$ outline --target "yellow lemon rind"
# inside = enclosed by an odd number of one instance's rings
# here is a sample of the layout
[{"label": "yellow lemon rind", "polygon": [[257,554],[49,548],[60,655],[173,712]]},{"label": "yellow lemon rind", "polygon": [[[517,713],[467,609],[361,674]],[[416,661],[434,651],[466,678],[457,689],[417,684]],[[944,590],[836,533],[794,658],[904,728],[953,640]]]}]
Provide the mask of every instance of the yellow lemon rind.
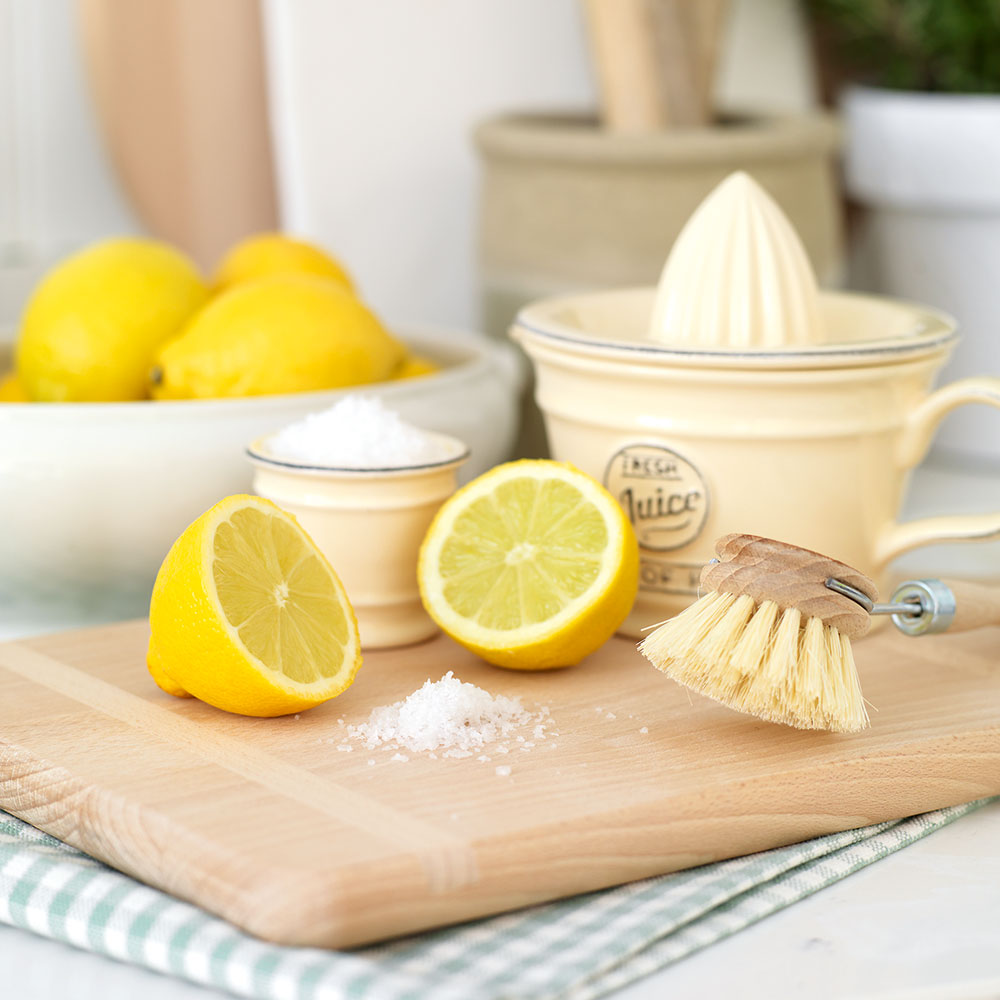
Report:
[{"label": "yellow lemon rind", "polygon": [[218,294],[237,285],[276,275],[293,274],[307,274],[330,281],[354,295],[355,289],[353,280],[342,263],[320,247],[308,241],[277,232],[263,232],[247,237],[229,249],[217,266],[212,279],[212,293]]},{"label": "yellow lemon rind", "polygon": [[101,240],[60,261],[37,283],[23,311],[15,353],[19,378],[31,400],[47,402],[96,402],[137,400],[146,397],[146,372],[157,348],[175,335],[208,299],[208,290],[193,262],[177,249],[159,240],[128,237]]},{"label": "yellow lemon rind", "polygon": [[174,681],[163,668],[160,656],[152,640],[148,648],[146,660],[148,671],[156,684],[163,692],[178,698],[192,698],[193,696]]},{"label": "yellow lemon rind", "polygon": [[0,378],[0,402],[7,403],[21,403],[30,402],[31,400],[22,382],[16,373],[11,372]]},{"label": "yellow lemon rind", "polygon": [[334,284],[309,274],[279,274],[236,285],[220,294],[196,314],[180,332],[156,352],[149,374],[149,393],[155,400],[225,398],[321,391],[387,381],[406,357],[406,348],[361,301]]}]

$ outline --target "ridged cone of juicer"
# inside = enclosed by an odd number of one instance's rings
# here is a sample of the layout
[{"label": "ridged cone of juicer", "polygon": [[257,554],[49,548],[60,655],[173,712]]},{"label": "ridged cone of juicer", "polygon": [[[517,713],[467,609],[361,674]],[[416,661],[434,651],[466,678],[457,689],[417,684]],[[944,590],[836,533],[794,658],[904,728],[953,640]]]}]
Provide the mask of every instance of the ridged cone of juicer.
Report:
[{"label": "ridged cone of juicer", "polygon": [[717,349],[746,350],[812,346],[826,342],[820,315],[816,280],[800,238],[776,202],[748,174],[737,171],[720,184],[694,212],[674,244],[661,276],[649,331],[650,339],[663,344],[695,350]]}]

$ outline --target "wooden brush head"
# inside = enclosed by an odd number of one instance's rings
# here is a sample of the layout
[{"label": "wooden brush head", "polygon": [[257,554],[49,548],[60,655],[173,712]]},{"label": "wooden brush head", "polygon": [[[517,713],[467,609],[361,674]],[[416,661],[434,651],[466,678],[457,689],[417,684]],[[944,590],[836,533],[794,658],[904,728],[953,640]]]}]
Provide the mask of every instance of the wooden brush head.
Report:
[{"label": "wooden brush head", "polygon": [[845,564],[810,550],[764,537],[747,534],[728,534],[715,543],[719,562],[706,565],[700,577],[702,589],[752,597],[758,604],[773,600],[781,609],[797,608],[805,619],[815,617],[849,638],[858,638],[866,634],[870,626],[870,615],[853,601],[828,589],[824,582],[829,578],[836,578],[861,591],[873,601],[878,601],[877,588],[869,578]]}]

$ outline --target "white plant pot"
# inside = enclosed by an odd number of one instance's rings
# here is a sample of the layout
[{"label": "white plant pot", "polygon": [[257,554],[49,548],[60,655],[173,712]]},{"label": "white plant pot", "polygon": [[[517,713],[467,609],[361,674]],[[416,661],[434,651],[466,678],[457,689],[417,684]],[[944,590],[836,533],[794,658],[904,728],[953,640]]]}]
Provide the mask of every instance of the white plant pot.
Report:
[{"label": "white plant pot", "polygon": [[[852,285],[945,309],[957,318],[963,337],[941,380],[947,381],[971,375],[1000,374],[1000,96],[932,94],[853,88],[845,96],[846,146],[846,184],[850,195],[867,209],[852,266]],[[987,408],[968,408],[947,418],[938,436],[936,452],[965,464],[987,462],[1000,466],[1000,416]]]}]

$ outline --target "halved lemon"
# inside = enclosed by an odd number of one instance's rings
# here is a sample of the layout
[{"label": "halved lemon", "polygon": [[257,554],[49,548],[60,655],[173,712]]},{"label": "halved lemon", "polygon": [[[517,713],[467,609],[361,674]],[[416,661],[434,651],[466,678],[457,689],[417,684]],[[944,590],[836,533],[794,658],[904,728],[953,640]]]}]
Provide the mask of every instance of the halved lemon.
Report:
[{"label": "halved lemon", "polygon": [[226,711],[253,716],[276,716],[309,708],[340,694],[351,684],[361,664],[357,622],[344,588],[328,561],[292,516],[264,498],[237,494],[220,502],[192,523],[173,544],[157,575],[150,606],[151,636],[147,664],[153,679],[165,692],[179,696],[189,694]]},{"label": "halved lemon", "polygon": [[418,574],[422,599],[428,612],[446,633],[491,663],[521,670],[573,665],[604,643],[616,630],[632,607],[638,588],[638,548],[633,528],[615,499],[594,479],[568,464],[541,460],[525,460],[498,466],[464,487],[444,504],[433,521],[421,549]]}]

